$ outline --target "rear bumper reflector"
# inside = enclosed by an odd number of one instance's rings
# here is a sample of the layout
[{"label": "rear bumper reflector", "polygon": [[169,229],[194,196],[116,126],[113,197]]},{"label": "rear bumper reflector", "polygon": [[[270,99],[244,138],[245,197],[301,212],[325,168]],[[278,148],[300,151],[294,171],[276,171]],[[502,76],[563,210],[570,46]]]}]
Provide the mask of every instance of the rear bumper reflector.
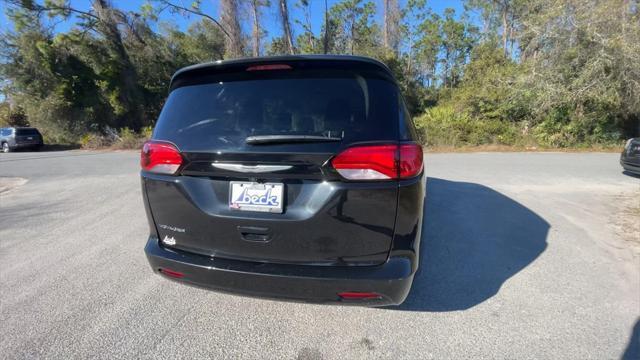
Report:
[{"label": "rear bumper reflector", "polygon": [[183,273],[172,270],[171,270],[164,268],[159,268],[158,271],[163,274],[170,277],[177,278],[183,278],[184,276],[184,274]]},{"label": "rear bumper reflector", "polygon": [[382,297],[381,295],[373,292],[340,292],[342,293],[338,293],[338,295],[341,299],[348,300],[365,300],[378,299]]}]

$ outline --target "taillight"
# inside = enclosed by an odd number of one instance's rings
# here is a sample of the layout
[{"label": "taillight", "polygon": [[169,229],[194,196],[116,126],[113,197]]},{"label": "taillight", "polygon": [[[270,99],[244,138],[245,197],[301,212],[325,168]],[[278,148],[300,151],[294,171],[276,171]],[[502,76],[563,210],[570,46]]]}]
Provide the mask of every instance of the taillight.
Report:
[{"label": "taillight", "polygon": [[360,146],[349,148],[336,156],[332,161],[333,166],[341,176],[349,180],[378,180],[401,179],[413,177],[421,173],[423,166],[423,158],[422,147],[414,143],[409,144]]},{"label": "taillight", "polygon": [[175,174],[182,164],[183,160],[182,156],[175,146],[170,143],[152,140],[145,143],[141,152],[141,166],[143,170],[155,173],[164,174]]},{"label": "taillight", "polygon": [[411,143],[413,144],[404,144],[400,145],[399,150],[399,175],[401,179],[413,177],[420,174],[423,169],[423,150],[421,146],[417,144]]}]

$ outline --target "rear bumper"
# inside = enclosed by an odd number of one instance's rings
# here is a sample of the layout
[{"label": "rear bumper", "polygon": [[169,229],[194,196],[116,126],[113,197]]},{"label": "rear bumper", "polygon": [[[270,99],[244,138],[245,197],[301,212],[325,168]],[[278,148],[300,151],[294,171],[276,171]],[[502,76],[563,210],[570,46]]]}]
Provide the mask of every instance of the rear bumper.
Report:
[{"label": "rear bumper", "polygon": [[42,146],[43,144],[42,142],[38,142],[26,143],[20,142],[22,143],[16,143],[12,146],[10,147],[15,148],[34,148]]},{"label": "rear bumper", "polygon": [[[385,264],[378,266],[335,267],[321,266],[303,266],[260,263],[214,258],[173,250],[161,246],[157,238],[151,235],[144,250],[154,272],[162,274],[161,269],[165,269],[183,274],[181,278],[165,277],[188,284],[219,291],[261,297],[320,303],[335,303],[372,306],[394,305],[402,303],[408,294],[413,280],[415,266],[410,258],[402,257],[390,257]],[[343,300],[336,294],[340,292],[374,292],[381,295],[379,299],[363,300]]]},{"label": "rear bumper", "polygon": [[635,159],[631,160],[624,157],[620,159],[620,163],[623,168],[627,171],[636,174],[640,175],[640,160]]}]

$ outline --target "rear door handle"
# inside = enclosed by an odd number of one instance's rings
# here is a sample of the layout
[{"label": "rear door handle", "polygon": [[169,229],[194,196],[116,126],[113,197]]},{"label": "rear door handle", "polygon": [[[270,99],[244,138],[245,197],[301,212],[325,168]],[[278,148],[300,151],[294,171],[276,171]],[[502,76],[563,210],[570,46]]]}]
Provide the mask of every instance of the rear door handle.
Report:
[{"label": "rear door handle", "polygon": [[269,228],[265,227],[243,226],[237,226],[238,230],[242,239],[246,241],[257,242],[268,242],[271,238],[271,233]]}]

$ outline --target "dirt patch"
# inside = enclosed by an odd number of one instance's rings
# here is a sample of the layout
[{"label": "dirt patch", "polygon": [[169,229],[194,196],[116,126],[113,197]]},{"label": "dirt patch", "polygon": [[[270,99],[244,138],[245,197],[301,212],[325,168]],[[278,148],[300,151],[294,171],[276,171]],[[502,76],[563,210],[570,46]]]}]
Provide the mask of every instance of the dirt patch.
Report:
[{"label": "dirt patch", "polygon": [[4,195],[20,186],[24,185],[27,181],[27,179],[15,177],[0,177],[0,194]]},{"label": "dirt patch", "polygon": [[623,240],[629,244],[632,249],[636,254],[640,254],[640,191],[627,196],[619,196],[615,198],[620,204],[620,211],[616,214],[611,214],[614,218],[613,224],[616,232]]}]

